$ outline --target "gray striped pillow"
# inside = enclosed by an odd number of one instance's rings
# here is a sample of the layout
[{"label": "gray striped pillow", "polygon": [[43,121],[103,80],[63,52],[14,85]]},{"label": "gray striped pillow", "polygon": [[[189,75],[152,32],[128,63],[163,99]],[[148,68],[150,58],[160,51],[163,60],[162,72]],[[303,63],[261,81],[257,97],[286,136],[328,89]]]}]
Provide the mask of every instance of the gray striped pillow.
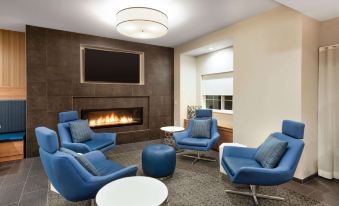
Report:
[{"label": "gray striped pillow", "polygon": [[264,143],[260,145],[255,155],[255,160],[259,162],[263,167],[268,168],[275,168],[279,162],[285,152],[287,148],[288,144],[286,141],[282,141],[273,136],[269,136],[264,142]]},{"label": "gray striped pillow", "polygon": [[211,126],[211,119],[205,119],[201,120],[193,120],[193,125],[191,135],[191,137],[200,138],[211,138],[210,132]]},{"label": "gray striped pillow", "polygon": [[79,143],[87,141],[91,139],[92,132],[88,124],[88,120],[78,120],[70,122],[69,121],[70,132],[71,130],[72,138],[74,143]]},{"label": "gray striped pillow", "polygon": [[64,147],[60,148],[60,151],[71,155],[71,156],[75,157],[76,160],[89,172],[93,175],[95,176],[99,176],[100,175],[98,171],[92,163],[84,156],[66,148],[62,148]]}]

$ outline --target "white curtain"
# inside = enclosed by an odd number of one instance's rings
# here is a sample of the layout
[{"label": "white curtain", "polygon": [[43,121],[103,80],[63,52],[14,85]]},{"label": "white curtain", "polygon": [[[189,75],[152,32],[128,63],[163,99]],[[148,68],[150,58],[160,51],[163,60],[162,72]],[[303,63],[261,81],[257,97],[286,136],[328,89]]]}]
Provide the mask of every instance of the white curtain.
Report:
[{"label": "white curtain", "polygon": [[339,46],[331,46],[319,49],[319,74],[318,115],[318,174],[323,177],[330,179],[334,178],[339,179]]}]

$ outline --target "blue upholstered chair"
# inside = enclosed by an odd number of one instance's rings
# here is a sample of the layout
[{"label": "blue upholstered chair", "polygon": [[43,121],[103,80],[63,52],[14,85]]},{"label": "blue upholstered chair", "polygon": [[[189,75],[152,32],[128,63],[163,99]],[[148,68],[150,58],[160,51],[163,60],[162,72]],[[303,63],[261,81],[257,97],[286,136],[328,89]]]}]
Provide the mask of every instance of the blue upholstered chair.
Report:
[{"label": "blue upholstered chair", "polygon": [[[185,131],[179,132],[173,134],[173,138],[175,139],[176,147],[179,149],[190,150],[197,151],[197,154],[183,154],[182,156],[188,157],[190,158],[194,158],[193,164],[200,160],[212,161],[216,161],[215,158],[208,157],[199,153],[205,152],[211,149],[216,143],[219,138],[219,135],[217,127],[217,120],[212,117],[212,110],[208,109],[197,109],[196,112],[196,118],[189,120],[188,127]],[[204,119],[208,119],[206,118],[211,118],[210,134],[210,138],[205,137],[201,137],[197,138],[191,136],[193,126],[193,122],[195,119],[199,120]]]},{"label": "blue upholstered chair", "polygon": [[63,112],[59,113],[59,117],[58,130],[60,137],[61,142],[61,146],[79,153],[85,153],[96,150],[99,150],[103,152],[107,151],[113,148],[116,144],[116,133],[95,133],[94,131],[91,138],[92,139],[81,143],[74,143],[73,140],[70,129],[69,124],[69,122],[74,121],[79,119],[78,117],[78,113],[75,111],[69,111],[67,112]]},{"label": "blue upholstered chair", "polygon": [[44,127],[40,127],[35,129],[36,136],[39,146],[40,157],[45,171],[49,179],[57,191],[66,199],[70,201],[78,201],[91,199],[95,197],[99,189],[108,183],[117,179],[130,176],[135,176],[138,168],[135,166],[124,167],[107,159],[101,151],[94,151],[84,154],[83,154],[95,167],[100,172],[101,176],[94,176],[89,172],[71,155],[58,150],[59,146],[58,145],[57,135],[54,131]]},{"label": "blue upholstered chair", "polygon": [[245,192],[226,190],[226,192],[243,195],[252,196],[256,204],[258,204],[257,197],[279,200],[284,200],[284,198],[259,194],[256,193],[256,186],[260,185],[263,186],[270,186],[282,184],[292,180],[304,147],[304,143],[301,139],[303,138],[305,124],[288,120],[283,120],[282,132],[277,132],[270,135],[288,143],[287,149],[280,160],[280,161],[276,167],[271,169],[262,167],[254,158],[258,148],[231,147],[233,146],[224,147],[222,155],[222,159],[221,163],[228,175],[229,180],[234,183],[250,185],[251,192]]}]

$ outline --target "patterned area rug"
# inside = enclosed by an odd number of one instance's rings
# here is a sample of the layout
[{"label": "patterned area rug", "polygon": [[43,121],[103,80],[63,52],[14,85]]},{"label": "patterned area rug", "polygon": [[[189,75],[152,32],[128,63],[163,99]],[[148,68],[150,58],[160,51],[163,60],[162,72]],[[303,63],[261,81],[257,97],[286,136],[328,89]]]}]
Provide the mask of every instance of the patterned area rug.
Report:
[{"label": "patterned area rug", "polygon": [[[169,206],[225,206],[250,205],[254,205],[253,199],[249,197],[225,193],[224,189],[231,189],[245,191],[249,191],[249,186],[235,185],[229,182],[226,176],[221,174],[219,171],[218,163],[214,162],[199,162],[193,166],[190,159],[186,159],[178,156],[176,169],[172,178],[162,181],[167,185],[169,192]],[[277,205],[319,206],[324,204],[303,195],[278,186],[274,187],[259,187],[257,192],[265,194],[284,197],[286,201],[278,201],[262,199],[259,198],[259,204],[263,206],[268,205],[270,206]],[[132,152],[114,153],[110,152],[106,154],[108,158],[125,165],[135,164],[139,166],[138,175],[143,175],[140,162],[141,156],[141,150],[131,151]],[[65,200],[59,195],[53,192],[48,192],[48,206],[62,206],[66,205],[75,206],[84,206],[90,205],[90,201],[86,201],[74,203]]]}]

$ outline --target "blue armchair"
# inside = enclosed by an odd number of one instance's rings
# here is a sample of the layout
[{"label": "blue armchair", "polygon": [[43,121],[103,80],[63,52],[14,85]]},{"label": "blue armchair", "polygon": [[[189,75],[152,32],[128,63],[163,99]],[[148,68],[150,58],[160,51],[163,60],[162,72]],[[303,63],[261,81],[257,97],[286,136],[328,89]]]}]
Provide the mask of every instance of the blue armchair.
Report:
[{"label": "blue armchair", "polygon": [[59,113],[59,117],[58,130],[60,137],[61,142],[61,146],[74,151],[78,153],[85,153],[96,150],[99,150],[103,152],[107,151],[113,148],[116,144],[116,134],[114,133],[97,133],[93,132],[91,139],[87,141],[80,143],[74,143],[73,140],[70,129],[69,124],[69,122],[74,121],[79,119],[78,117],[78,113],[75,111],[70,111],[66,112],[63,112]]},{"label": "blue armchair", "polygon": [[[220,136],[219,135],[217,128],[217,120],[213,118],[212,117],[212,110],[208,109],[199,109],[197,110],[196,111],[196,118],[192,119],[189,120],[188,127],[187,129],[181,132],[178,132],[173,134],[173,138],[175,139],[176,147],[179,149],[190,150],[197,151],[197,154],[185,154],[181,155],[183,156],[195,159],[192,163],[193,164],[194,164],[200,160],[212,161],[216,161],[216,159],[214,158],[208,157],[199,153],[202,151],[204,152],[210,150],[216,143]],[[211,123],[210,132],[211,138],[203,137],[196,138],[192,137],[191,132],[192,134],[193,123],[194,119],[205,119],[207,118],[211,118]]]},{"label": "blue armchair", "polygon": [[258,148],[228,147],[224,147],[222,155],[222,159],[221,163],[228,175],[229,180],[234,183],[250,185],[251,192],[243,192],[228,190],[225,192],[243,195],[252,196],[256,204],[258,204],[257,197],[279,200],[284,200],[284,198],[259,194],[256,193],[256,185],[266,186],[279,185],[289,181],[293,178],[296,169],[304,147],[304,143],[301,139],[303,138],[305,124],[288,120],[283,120],[282,132],[273,133],[272,136],[288,143],[287,149],[277,166],[277,167],[271,169],[262,167],[254,158]]},{"label": "blue armchair", "polygon": [[78,201],[91,199],[95,197],[99,189],[108,183],[123,177],[135,176],[137,171],[137,166],[132,166],[124,167],[107,159],[101,151],[94,151],[84,154],[84,155],[95,167],[100,172],[101,176],[94,176],[83,167],[72,155],[59,151],[58,150],[58,144],[57,135],[54,131],[44,127],[40,127],[35,129],[36,136],[39,146],[40,157],[45,171],[49,179],[57,191],[66,199],[70,201]]}]

